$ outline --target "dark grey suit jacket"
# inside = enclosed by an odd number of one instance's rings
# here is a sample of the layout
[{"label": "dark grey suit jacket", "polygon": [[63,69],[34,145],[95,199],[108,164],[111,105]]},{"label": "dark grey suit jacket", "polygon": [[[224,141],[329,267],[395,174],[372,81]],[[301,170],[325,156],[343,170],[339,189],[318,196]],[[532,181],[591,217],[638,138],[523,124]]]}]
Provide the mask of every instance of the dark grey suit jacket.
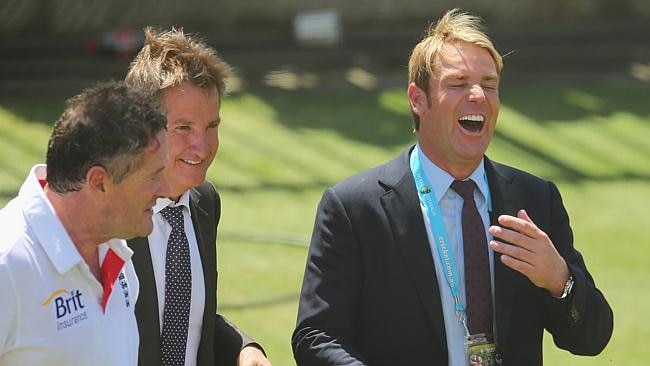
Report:
[{"label": "dark grey suit jacket", "polygon": [[[198,244],[203,270],[205,289],[205,302],[200,345],[198,351],[197,365],[202,366],[225,365],[236,365],[236,359],[241,349],[254,342],[216,312],[217,271],[216,266],[216,241],[217,227],[220,217],[220,197],[212,184],[206,181],[199,186],[190,190],[190,207],[192,220]],[[159,315],[157,293],[148,239],[146,237],[129,240],[129,246],[134,252],[133,261],[140,284],[140,291],[135,310],[140,337],[139,356],[139,366],[161,365],[161,344]]]},{"label": "dark grey suit jacket", "polygon": [[[352,177],[326,191],[319,206],[305,271],[296,328],[291,339],[297,365],[447,365],[448,360],[444,320],[433,258],[429,245],[413,177],[409,167],[410,148],[393,161]],[[505,366],[542,365],[542,336],[545,328],[551,333],[557,346],[576,354],[591,355],[599,353],[609,341],[613,327],[612,311],[601,292],[596,288],[581,256],[574,248],[567,214],[555,185],[518,170],[485,159],[485,167],[493,203],[492,224],[502,214],[514,215],[523,208],[540,228],[546,232],[568,264],[575,279],[573,294],[569,301],[560,301],[551,297],[548,292],[535,286],[524,276],[504,266],[496,253],[494,261],[497,348]]]}]

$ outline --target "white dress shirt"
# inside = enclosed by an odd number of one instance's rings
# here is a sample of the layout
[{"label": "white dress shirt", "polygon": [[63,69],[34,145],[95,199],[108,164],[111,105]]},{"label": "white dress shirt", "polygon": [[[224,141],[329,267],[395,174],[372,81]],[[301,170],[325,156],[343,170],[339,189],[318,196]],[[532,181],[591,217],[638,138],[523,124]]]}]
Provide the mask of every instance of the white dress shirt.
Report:
[{"label": "white dress shirt", "polygon": [[[431,162],[421,150],[417,149],[422,167],[431,185],[440,208],[444,223],[453,253],[458,274],[460,278],[458,280],[462,304],[466,306],[464,279],[464,256],[462,240],[462,216],[463,198],[449,187],[455,179],[448,173]],[[421,206],[429,242],[436,269],[436,273],[442,304],[449,360],[448,366],[467,366],[466,348],[464,343],[466,335],[465,329],[455,312],[454,302],[444,269],[440,259],[432,231],[432,227],[423,205]],[[469,178],[474,181],[479,189],[475,190],[474,197],[478,210],[485,226],[487,241],[492,240],[492,236],[487,230],[490,224],[487,199],[489,195],[489,188],[486,180],[483,159]],[[489,248],[489,255],[492,289],[492,296],[494,299],[493,260],[493,251]]]},{"label": "white dress shirt", "polygon": [[159,211],[168,206],[182,206],[185,232],[189,243],[192,280],[191,301],[188,336],[185,361],[185,366],[195,366],[197,361],[197,354],[200,342],[203,316],[205,303],[205,286],[202,265],[196,236],[192,222],[188,190],[180,198],[177,203],[165,198],[158,199],[153,209],[153,231],[148,237],[158,298],[160,331],[162,333],[165,290],[165,265],[167,242],[172,229]]}]

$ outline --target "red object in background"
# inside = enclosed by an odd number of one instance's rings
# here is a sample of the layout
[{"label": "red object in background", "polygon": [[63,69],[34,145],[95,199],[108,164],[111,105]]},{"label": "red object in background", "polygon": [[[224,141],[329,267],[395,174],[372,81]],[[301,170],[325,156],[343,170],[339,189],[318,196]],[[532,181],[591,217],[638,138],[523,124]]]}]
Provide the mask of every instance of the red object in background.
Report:
[{"label": "red object in background", "polygon": [[142,31],[129,28],[117,28],[117,29],[104,33],[95,38],[89,39],[84,43],[84,52],[88,54],[96,54],[114,57],[121,59],[130,59],[141,49],[144,44],[144,35]]}]

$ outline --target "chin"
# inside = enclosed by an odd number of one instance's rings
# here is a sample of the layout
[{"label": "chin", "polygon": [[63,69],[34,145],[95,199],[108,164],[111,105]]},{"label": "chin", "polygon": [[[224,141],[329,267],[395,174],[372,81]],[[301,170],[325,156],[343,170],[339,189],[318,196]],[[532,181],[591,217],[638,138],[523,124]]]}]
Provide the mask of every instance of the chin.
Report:
[{"label": "chin", "polygon": [[152,232],[153,228],[152,214],[147,214],[141,225],[139,226],[137,231],[138,231],[137,235],[143,237],[141,236],[146,236],[150,234]]},{"label": "chin", "polygon": [[146,229],[144,228],[137,233],[136,237],[146,237],[151,233],[153,229],[153,225],[151,225],[146,227]]},{"label": "chin", "polygon": [[195,176],[187,179],[187,180],[183,182],[182,186],[186,188],[182,191],[184,192],[189,189],[193,187],[197,187],[198,186],[205,181],[205,174],[203,175]]}]

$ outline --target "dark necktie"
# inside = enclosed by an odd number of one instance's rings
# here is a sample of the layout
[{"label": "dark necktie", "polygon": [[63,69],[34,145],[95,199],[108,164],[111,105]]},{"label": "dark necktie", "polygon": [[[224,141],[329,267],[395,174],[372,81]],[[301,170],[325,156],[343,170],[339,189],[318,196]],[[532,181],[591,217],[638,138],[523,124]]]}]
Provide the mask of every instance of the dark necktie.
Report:
[{"label": "dark necktie", "polygon": [[164,208],[160,213],[172,228],[168,241],[166,252],[165,275],[165,300],[163,314],[163,325],[161,338],[162,348],[162,365],[167,366],[172,366],[184,365],[188,331],[191,296],[191,271],[189,245],[184,229],[183,220],[182,206]]},{"label": "dark necktie", "polygon": [[454,181],[450,187],[464,199],[462,211],[462,224],[465,280],[466,298],[466,310],[470,334],[484,333],[488,335],[492,334],[492,309],[491,286],[487,240],[484,226],[474,200],[475,183],[471,180],[465,181]]}]

